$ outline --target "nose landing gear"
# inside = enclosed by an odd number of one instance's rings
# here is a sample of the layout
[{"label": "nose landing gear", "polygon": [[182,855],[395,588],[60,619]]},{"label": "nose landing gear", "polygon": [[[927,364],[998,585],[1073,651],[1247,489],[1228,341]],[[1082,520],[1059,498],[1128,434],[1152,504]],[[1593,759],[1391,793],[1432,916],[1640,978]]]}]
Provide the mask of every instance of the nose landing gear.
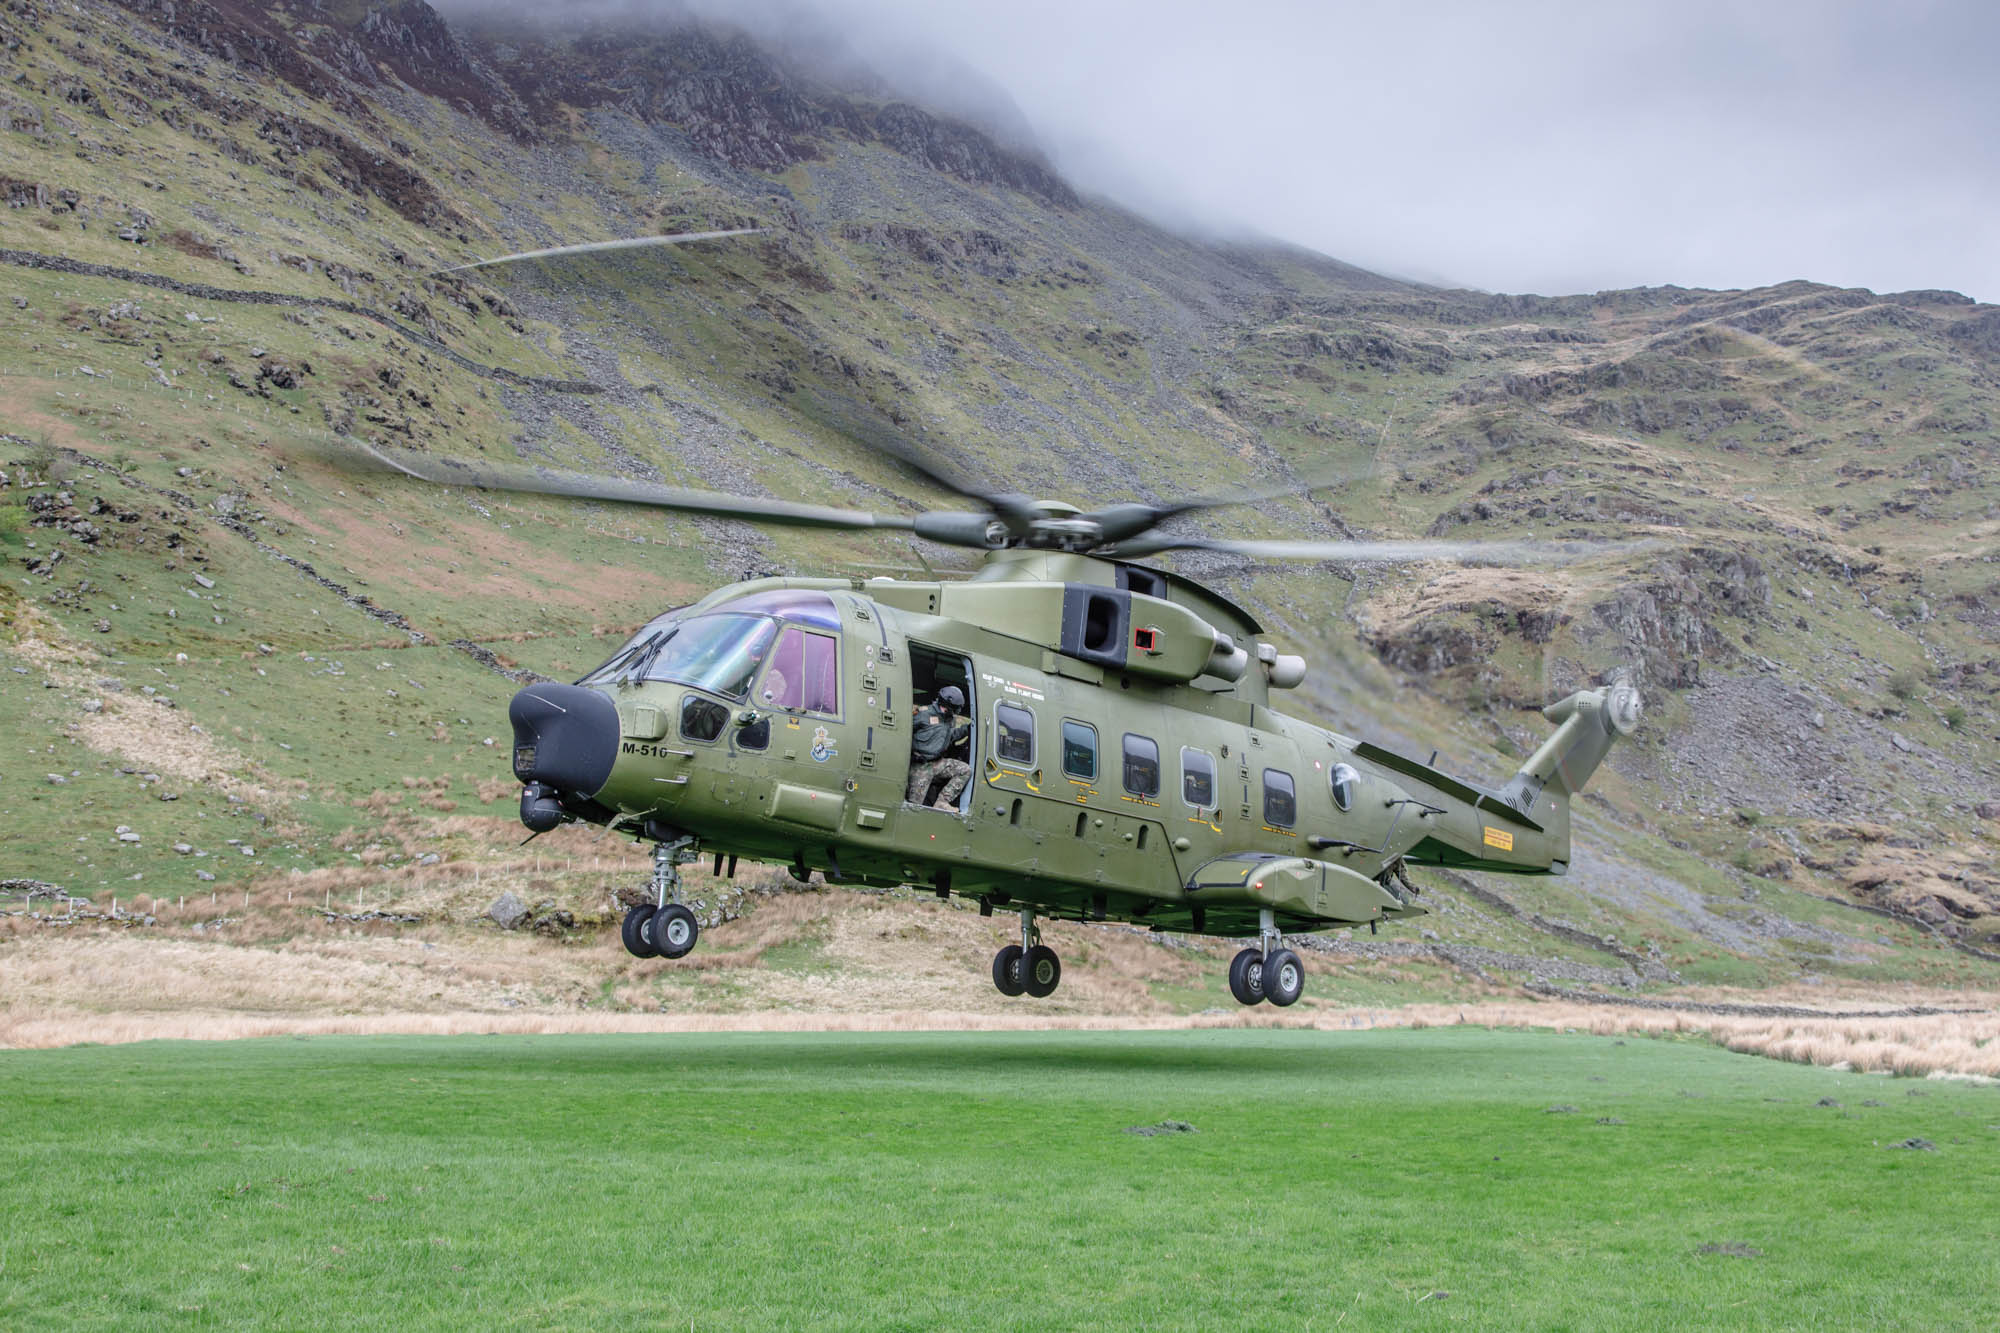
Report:
[{"label": "nose landing gear", "polygon": [[681,882],[678,866],[697,858],[692,837],[656,844],[653,855],[654,865],[649,887],[655,902],[630,907],[621,925],[621,939],[625,949],[635,957],[680,958],[692,950],[699,939],[699,923],[690,909],[680,902]]},{"label": "nose landing gear", "polygon": [[1283,946],[1282,936],[1275,927],[1274,914],[1269,908],[1260,912],[1260,945],[1242,950],[1232,960],[1229,971],[1229,988],[1235,999],[1247,1006],[1267,1001],[1282,1008],[1295,1003],[1303,993],[1304,971],[1299,955]]},{"label": "nose landing gear", "polygon": [[1022,943],[1005,945],[994,957],[992,969],[994,984],[1003,995],[1016,996],[1025,993],[1036,998],[1045,998],[1056,990],[1060,982],[1061,968],[1059,957],[1052,949],[1042,944],[1032,910],[1022,909],[1021,914]]}]

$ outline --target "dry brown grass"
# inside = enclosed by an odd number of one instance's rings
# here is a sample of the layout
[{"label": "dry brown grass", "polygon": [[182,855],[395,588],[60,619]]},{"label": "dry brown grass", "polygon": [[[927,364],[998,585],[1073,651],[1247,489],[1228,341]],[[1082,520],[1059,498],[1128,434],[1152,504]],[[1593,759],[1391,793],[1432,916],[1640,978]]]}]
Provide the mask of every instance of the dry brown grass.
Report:
[{"label": "dry brown grass", "polygon": [[[1437,987],[1420,967],[1314,955],[1308,999],[1291,1010],[1221,1008],[1193,1015],[1176,1012],[1157,988],[1204,985],[1234,946],[1169,949],[1140,931],[1050,922],[1043,929],[1066,963],[1062,990],[1038,1004],[998,997],[986,976],[992,951],[1015,936],[1015,921],[894,898],[837,891],[757,897],[751,914],[706,931],[701,948],[686,960],[634,960],[617,945],[609,889],[644,870],[645,857],[621,845],[564,831],[527,848],[497,849],[484,839],[496,820],[458,815],[442,822],[474,847],[430,867],[348,865],[270,876],[220,900],[160,904],[162,927],[37,927],[18,917],[0,918],[0,1047],[179,1038],[214,1039],[299,1033],[375,1033],[977,1030],[1255,1027],[1349,1029],[1470,1025],[1705,1037],[1733,1050],[1787,1060],[1907,1075],[2000,1077],[2000,996],[1920,993],[1689,991],[1682,998],[1700,1004],[1780,1003],[1822,1011],[1812,1018],[1773,1019],[1531,999],[1495,987],[1469,1001],[1360,1008],[1340,1001],[1344,978]],[[481,916],[506,888],[532,903],[554,899],[587,926],[564,940],[501,932]],[[423,915],[423,925],[326,921],[310,910],[329,901],[343,912],[361,906]],[[1850,1012],[1921,1005],[1984,1008],[1978,1013],[1883,1019]],[[697,894],[711,887],[705,876],[691,875]],[[771,951],[795,947],[780,968]]]},{"label": "dry brown grass", "polygon": [[[1598,1034],[1696,1034],[1746,1054],[1911,1077],[2000,1079],[2000,1016],[1943,1016],[1902,1020],[1813,1019],[1780,1022],[1550,1003],[1489,1002],[1465,1006],[1415,1005],[1391,1009],[1330,1007],[1303,1013],[1261,1009],[1188,1015],[1055,1012],[1045,1008],[946,1007],[816,1010],[765,1008],[728,1012],[506,1011],[457,1009],[305,1014],[245,1012],[212,1007],[37,1015],[0,1010],[0,1046],[22,1048],[167,1039],[218,1040],[303,1034],[409,1035],[765,1031],[871,1031],[1167,1030],[1259,1027],[1324,1030],[1452,1026],[1553,1029]],[[118,981],[99,971],[97,981]]]},{"label": "dry brown grass", "polygon": [[1800,1063],[1910,1076],[1969,1075],[2000,1080],[2000,996],[1923,997],[1933,1006],[1987,1006],[1979,1012],[1884,1018],[1851,1016],[1834,1009],[1814,1018],[1768,1018],[1563,1003],[1488,1003],[1466,1009],[1420,1005],[1395,1012],[1402,1023],[1415,1026],[1473,1023],[1489,1026],[1553,1027],[1601,1034],[1690,1034],[1704,1036],[1733,1051]]}]

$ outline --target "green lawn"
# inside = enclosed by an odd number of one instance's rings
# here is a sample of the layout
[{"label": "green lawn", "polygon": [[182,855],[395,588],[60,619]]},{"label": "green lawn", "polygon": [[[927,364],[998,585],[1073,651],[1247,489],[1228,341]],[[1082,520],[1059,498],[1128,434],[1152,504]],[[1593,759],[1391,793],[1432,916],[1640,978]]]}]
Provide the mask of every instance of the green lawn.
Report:
[{"label": "green lawn", "polygon": [[[0,1054],[0,1325],[135,1327],[1370,1327],[1454,1324],[1480,1328],[1991,1327],[2000,1274],[2000,1092],[1780,1065],[1694,1043],[1452,1028],[1423,1031],[342,1039],[163,1044]],[[1199,1131],[1142,1138],[1123,1131],[1172,1118]],[[1917,1136],[1937,1151],[1891,1149]]]}]

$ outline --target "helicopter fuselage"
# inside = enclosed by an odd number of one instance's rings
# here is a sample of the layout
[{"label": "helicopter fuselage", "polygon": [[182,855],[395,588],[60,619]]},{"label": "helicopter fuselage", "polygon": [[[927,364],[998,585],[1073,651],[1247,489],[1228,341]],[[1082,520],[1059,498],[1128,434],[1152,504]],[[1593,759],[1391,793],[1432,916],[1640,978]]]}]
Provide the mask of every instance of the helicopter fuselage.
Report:
[{"label": "helicopter fuselage", "polygon": [[[1104,559],[1049,554],[991,561],[987,575],[961,583],[785,578],[738,584],[655,622],[577,686],[529,686],[515,699],[515,768],[531,828],[574,817],[723,856],[775,863],[851,885],[916,885],[995,907],[1225,936],[1354,925],[1421,914],[1402,866],[1440,864],[1514,873],[1562,873],[1568,858],[1567,800],[1604,748],[1564,782],[1525,770],[1506,789],[1478,789],[1405,757],[1274,710],[1268,694],[1300,677],[1304,665],[1257,642],[1254,621],[1198,585]],[[949,684],[963,691],[967,782],[949,809],[912,789],[912,714]],[[1613,733],[1601,693],[1572,696],[1571,703],[1591,737]],[[1536,757],[1550,771],[1578,758],[1573,740]]]}]

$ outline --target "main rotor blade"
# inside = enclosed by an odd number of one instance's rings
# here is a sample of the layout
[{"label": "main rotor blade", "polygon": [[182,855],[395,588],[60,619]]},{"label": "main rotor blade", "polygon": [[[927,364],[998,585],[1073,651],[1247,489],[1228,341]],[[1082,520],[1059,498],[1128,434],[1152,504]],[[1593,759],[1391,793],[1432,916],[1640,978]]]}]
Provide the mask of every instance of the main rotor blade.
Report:
[{"label": "main rotor blade", "polygon": [[1016,536],[1025,538],[1039,516],[1028,497],[1014,493],[987,491],[971,481],[954,465],[943,459],[870,408],[847,399],[828,397],[808,389],[800,393],[795,408],[810,421],[897,461],[940,488],[984,506]]},{"label": "main rotor blade", "polygon": [[603,500],[617,503],[765,523],[816,528],[913,530],[914,518],[673,487],[621,478],[462,461],[381,448],[357,440],[360,448],[380,467],[433,484]]},{"label": "main rotor blade", "polygon": [[1174,517],[1191,512],[1265,502],[1274,499],[1310,496],[1313,492],[1375,475],[1372,466],[1323,471],[1291,484],[1259,488],[1245,487],[1161,504],[1129,503],[1110,505],[1080,516],[1098,525],[1106,543],[1120,543],[1136,538]]},{"label": "main rotor blade", "polygon": [[1281,561],[1337,561],[1359,563],[1399,563],[1438,561],[1482,565],[1519,565],[1571,563],[1612,553],[1629,553],[1635,544],[1537,541],[1460,542],[1404,540],[1223,540],[1164,537],[1123,543],[1102,553],[1113,558],[1130,559],[1176,550],[1199,550]]},{"label": "main rotor blade", "polygon": [[429,276],[433,277],[514,263],[586,254],[673,245],[757,234],[767,230],[763,227],[702,232],[669,234],[587,243],[527,251],[435,270]]}]

